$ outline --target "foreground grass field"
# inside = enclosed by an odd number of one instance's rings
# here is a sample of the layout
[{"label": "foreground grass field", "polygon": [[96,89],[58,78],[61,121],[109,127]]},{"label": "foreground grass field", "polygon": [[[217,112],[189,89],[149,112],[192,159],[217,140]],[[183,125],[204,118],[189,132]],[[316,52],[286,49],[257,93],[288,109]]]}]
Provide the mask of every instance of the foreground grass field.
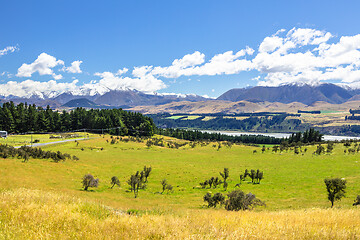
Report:
[{"label": "foreground grass field", "polygon": [[[313,156],[314,146],[308,147],[307,153],[296,155],[292,152],[274,153],[270,150],[261,153],[261,147],[234,145],[231,149],[224,146],[218,151],[213,143],[202,147],[198,145],[194,148],[187,146],[175,149],[153,146],[148,148],[144,142],[118,142],[112,145],[110,136],[100,137],[94,139],[84,140],[78,143],[72,142],[47,146],[42,148],[78,156],[80,160],[55,163],[49,160],[30,159],[26,164],[19,159],[0,159],[0,230],[0,238],[42,238],[35,235],[42,234],[43,238],[71,237],[82,238],[120,238],[119,236],[126,238],[240,238],[327,238],[331,239],[342,238],[346,239],[359,237],[360,210],[352,206],[353,201],[360,192],[359,154],[344,154],[344,146],[338,143],[331,155]],[[251,192],[267,204],[263,207],[251,212],[228,212],[220,208],[213,210],[204,207],[203,196],[208,192],[225,194],[234,189],[245,169],[259,169],[265,173],[260,185],[243,182],[240,188],[245,192]],[[347,180],[347,196],[335,204],[335,209],[329,209],[330,205],[323,180],[332,177],[341,177]],[[139,196],[135,199],[126,182],[130,175],[146,166],[153,166],[147,189],[139,191]],[[219,173],[225,167],[229,168],[230,174],[229,186],[226,192],[220,187],[216,189],[198,189],[199,183],[213,176],[220,177]],[[86,192],[82,190],[81,178],[89,172],[101,180],[99,187]],[[165,178],[175,187],[172,194],[162,194],[160,181]],[[121,187],[110,188],[110,178],[117,175],[121,182]],[[123,212],[127,211],[140,213],[140,216],[129,216]],[[253,149],[259,152],[253,155]]]},{"label": "foreground grass field", "polygon": [[84,201],[77,198],[51,191],[18,189],[13,191],[5,191],[0,194],[0,239],[7,239],[358,239],[360,235],[360,211],[345,209],[325,209],[291,210],[252,212],[227,212],[223,210],[187,210],[177,214],[168,214],[154,213],[139,215],[129,215],[121,211],[106,207],[96,203]]}]

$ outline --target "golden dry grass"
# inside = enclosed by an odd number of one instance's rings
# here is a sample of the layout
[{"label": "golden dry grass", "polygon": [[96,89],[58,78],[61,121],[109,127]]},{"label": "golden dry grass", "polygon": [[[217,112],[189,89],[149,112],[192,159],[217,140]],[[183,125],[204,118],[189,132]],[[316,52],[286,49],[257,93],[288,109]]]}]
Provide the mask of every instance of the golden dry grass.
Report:
[{"label": "golden dry grass", "polygon": [[32,190],[22,188],[13,190],[1,191],[0,196],[0,239],[358,239],[360,235],[360,211],[356,209],[318,209],[245,212],[228,212],[224,210],[188,210],[183,212],[171,213],[150,212],[139,215],[129,215],[121,211],[106,207],[96,202],[88,202],[75,197],[50,191]]}]

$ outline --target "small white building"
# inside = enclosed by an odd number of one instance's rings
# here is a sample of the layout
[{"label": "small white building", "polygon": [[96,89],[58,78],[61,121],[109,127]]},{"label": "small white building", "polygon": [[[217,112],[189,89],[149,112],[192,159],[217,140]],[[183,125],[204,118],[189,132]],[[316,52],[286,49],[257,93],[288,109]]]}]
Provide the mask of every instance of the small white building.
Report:
[{"label": "small white building", "polygon": [[0,137],[2,138],[6,138],[8,134],[7,131],[0,131]]}]

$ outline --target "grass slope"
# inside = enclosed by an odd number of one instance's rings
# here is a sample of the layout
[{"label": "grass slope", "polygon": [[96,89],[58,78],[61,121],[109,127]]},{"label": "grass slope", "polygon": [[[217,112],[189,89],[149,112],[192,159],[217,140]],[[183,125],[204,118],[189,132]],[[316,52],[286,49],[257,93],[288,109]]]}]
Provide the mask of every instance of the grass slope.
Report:
[{"label": "grass slope", "polygon": [[115,209],[110,208],[94,202],[84,201],[78,198],[52,191],[45,191],[22,189],[0,192],[0,239],[7,239],[358,239],[360,235],[360,211],[353,209],[324,209],[268,211],[256,212],[227,212],[223,210],[188,210],[178,214],[163,214],[154,212],[140,215],[129,215]]},{"label": "grass slope", "polygon": [[[27,188],[45,190],[56,190],[87,199],[96,200],[113,207],[125,209],[169,209],[173,211],[187,209],[199,209],[203,204],[202,197],[208,192],[221,192],[226,194],[221,187],[216,189],[196,189],[199,183],[213,176],[218,176],[225,166],[230,169],[229,187],[228,191],[235,189],[235,185],[239,182],[239,175],[246,169],[259,169],[264,172],[264,178],[260,184],[243,183],[240,188],[245,192],[251,192],[266,203],[269,210],[280,209],[293,209],[317,207],[329,207],[323,180],[330,177],[346,177],[348,187],[346,196],[342,201],[335,204],[336,207],[351,208],[351,204],[360,191],[360,183],[358,155],[343,154],[343,145],[337,145],[332,155],[313,156],[314,147],[310,147],[304,155],[296,155],[292,152],[279,154],[273,153],[269,150],[264,153],[253,154],[254,149],[261,153],[260,148],[234,145],[231,149],[223,147],[218,152],[213,144],[203,147],[198,146],[192,149],[188,146],[178,149],[172,149],[160,147],[147,148],[145,143],[137,143],[133,142],[110,144],[110,136],[106,137],[81,141],[78,146],[73,142],[42,147],[46,150],[59,151],[78,156],[81,160],[56,163],[47,160],[31,159],[26,163],[22,163],[20,159],[0,159],[0,188],[7,189]],[[133,194],[128,191],[127,179],[138,170],[142,170],[145,165],[152,166],[153,170],[149,178],[147,190],[140,190],[138,199],[134,199]],[[101,180],[99,187],[89,192],[82,191],[81,179],[86,173],[90,173]],[[165,178],[174,188],[174,193],[159,195],[161,189],[160,181]],[[121,182],[121,188],[109,189],[111,176],[117,176]]]}]

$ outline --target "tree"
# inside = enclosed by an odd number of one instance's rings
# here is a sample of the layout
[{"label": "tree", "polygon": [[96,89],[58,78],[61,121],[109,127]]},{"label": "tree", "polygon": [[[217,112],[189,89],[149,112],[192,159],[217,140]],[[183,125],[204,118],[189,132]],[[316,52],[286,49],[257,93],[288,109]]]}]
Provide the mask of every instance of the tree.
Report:
[{"label": "tree", "polygon": [[219,203],[220,205],[224,203],[225,197],[226,196],[224,196],[220,193],[215,193],[213,197],[211,194],[212,193],[208,193],[203,197],[204,201],[208,203],[208,207],[213,207],[215,208]]},{"label": "tree", "polygon": [[258,170],[257,171],[257,176],[256,177],[258,181],[258,184],[260,184],[260,183],[263,178],[263,172]]},{"label": "tree", "polygon": [[151,166],[149,167],[144,166],[144,171],[143,169],[145,176],[145,182],[148,182],[148,178],[152,170]]},{"label": "tree", "polygon": [[112,188],[116,185],[120,187],[120,183],[119,179],[115,176],[114,175],[111,179],[111,184],[112,184],[111,188]]},{"label": "tree", "polygon": [[256,173],[255,170],[251,169],[250,174],[249,175],[252,181],[253,184],[256,177]]},{"label": "tree", "polygon": [[95,179],[92,174],[88,174],[84,175],[84,176],[82,180],[83,186],[85,191],[87,191],[89,187],[98,187],[99,179]]},{"label": "tree", "polygon": [[239,190],[235,190],[233,191],[226,196],[228,196],[228,200],[226,200],[225,205],[225,209],[230,211],[249,210],[250,210],[256,206],[263,206],[265,205],[261,200],[257,199],[255,195],[251,193],[245,194],[243,191]]},{"label": "tree", "polygon": [[266,148],[264,144],[261,150],[263,154],[266,150]]},{"label": "tree", "polygon": [[334,203],[334,201],[338,200],[342,200],[341,199],[344,195],[345,197],[346,181],[345,179],[335,178],[331,178],[333,179],[324,179],[324,183],[325,183],[328,194],[328,199],[331,203],[331,207],[333,207]]},{"label": "tree", "polygon": [[130,185],[130,190],[134,192],[134,195],[136,199],[138,195],[138,188],[139,190],[138,184],[139,186],[140,179],[138,175],[138,171],[135,175],[131,175],[130,178],[127,183]]},{"label": "tree", "polygon": [[173,188],[172,185],[168,184],[166,179],[163,179],[161,182],[162,187],[162,191],[161,194],[162,194],[166,191],[171,192]]},{"label": "tree", "polygon": [[228,179],[229,175],[229,170],[228,168],[224,168],[224,171],[222,172],[220,172],[220,174],[224,181],[223,182],[224,185],[223,185],[225,192],[227,189],[228,183],[225,181]]}]

